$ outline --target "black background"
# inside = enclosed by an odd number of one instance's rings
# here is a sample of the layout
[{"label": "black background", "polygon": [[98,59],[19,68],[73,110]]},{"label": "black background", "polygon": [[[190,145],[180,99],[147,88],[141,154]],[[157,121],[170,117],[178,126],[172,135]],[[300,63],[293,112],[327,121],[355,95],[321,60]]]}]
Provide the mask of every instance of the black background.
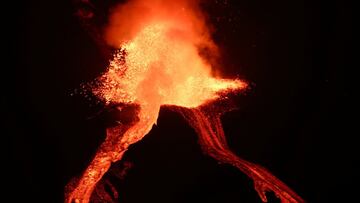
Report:
[{"label": "black background", "polygon": [[[309,202],[356,202],[358,148],[355,107],[354,94],[355,75],[351,71],[356,68],[352,61],[352,6],[343,1],[324,2],[275,0],[271,1],[229,0],[227,5],[210,2],[204,6],[216,30],[214,37],[222,51],[223,73],[225,77],[239,77],[251,82],[251,89],[244,95],[234,98],[240,108],[223,116],[223,125],[231,149],[241,157],[266,167]],[[11,47],[4,50],[13,57],[2,69],[10,72],[2,75],[2,92],[1,99],[4,137],[11,138],[2,144],[6,150],[4,158],[11,158],[4,166],[9,171],[1,175],[10,181],[3,184],[13,193],[7,193],[13,202],[62,202],[64,186],[71,178],[83,171],[105,134],[106,119],[87,119],[99,109],[80,95],[69,96],[82,82],[89,82],[105,70],[108,60],[74,15],[74,7],[71,1],[16,1],[12,5],[4,6],[3,29],[6,36],[2,40]],[[120,194],[119,202],[260,202],[249,178],[230,166],[219,164],[214,160],[202,154],[194,132],[179,115],[167,109],[161,109],[158,125],[140,142],[131,146],[124,159],[134,164],[123,181],[114,180]]]}]

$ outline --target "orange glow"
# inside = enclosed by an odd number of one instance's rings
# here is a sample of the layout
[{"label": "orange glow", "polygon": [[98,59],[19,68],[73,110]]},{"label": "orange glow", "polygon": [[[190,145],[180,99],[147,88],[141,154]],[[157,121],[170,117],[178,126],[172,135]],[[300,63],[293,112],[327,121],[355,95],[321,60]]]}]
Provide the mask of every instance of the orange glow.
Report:
[{"label": "orange glow", "polygon": [[[210,33],[203,15],[198,9],[196,1],[135,0],[119,6],[114,9],[105,35],[108,44],[118,49],[106,72],[98,80],[101,84],[93,89],[93,93],[108,103],[138,104],[139,108],[137,114],[138,120],[129,126],[120,125],[116,127],[107,129],[106,139],[99,148],[93,160],[80,178],[68,185],[66,196],[66,203],[77,202],[85,203],[90,201],[91,195],[97,183],[110,167],[111,163],[120,160],[124,153],[130,145],[142,139],[157,121],[160,107],[164,105],[176,106],[188,109],[199,109],[203,105],[219,98],[221,93],[232,92],[237,92],[246,88],[247,84],[240,80],[220,79],[214,76],[210,61],[199,54],[200,46],[216,55],[217,49],[210,37]],[[205,119],[198,116],[203,114],[193,114],[195,119],[187,119],[195,129],[200,128],[199,133],[205,141],[207,140],[206,136],[213,136],[214,132],[204,133]],[[210,139],[203,143],[210,145],[221,142],[218,139]],[[256,178],[256,168],[250,176]],[[299,202],[289,198],[281,198],[294,202]],[[241,170],[252,165],[246,165],[239,169]],[[229,162],[236,156],[231,154]],[[235,158],[237,162],[245,163],[239,159]],[[212,123],[217,126],[221,126],[221,123]],[[282,195],[275,191],[277,195]]]},{"label": "orange glow", "polygon": [[[146,27],[132,40],[121,45],[122,48],[126,54],[118,53],[112,62],[107,73],[103,75],[101,79],[104,83],[104,86],[94,90],[95,94],[103,98],[108,102],[129,103],[137,103],[144,107],[149,106],[159,108],[160,105],[167,104],[189,107],[196,107],[207,101],[218,97],[217,93],[220,91],[240,89],[244,88],[246,84],[239,80],[231,80],[217,79],[211,76],[211,67],[205,60],[201,58],[196,47],[190,39],[180,39],[171,35],[172,28],[173,24],[157,23]],[[121,64],[120,60],[125,57],[126,63]]]}]

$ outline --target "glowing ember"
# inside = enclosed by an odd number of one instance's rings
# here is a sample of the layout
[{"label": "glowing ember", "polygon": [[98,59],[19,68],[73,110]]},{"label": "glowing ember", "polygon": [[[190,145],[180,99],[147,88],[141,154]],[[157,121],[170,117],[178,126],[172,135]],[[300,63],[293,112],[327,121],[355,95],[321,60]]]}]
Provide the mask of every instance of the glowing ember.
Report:
[{"label": "glowing ember", "polygon": [[254,180],[256,189],[262,200],[266,201],[265,191],[272,191],[284,202],[302,202],[304,201],[281,182],[260,166],[244,161],[229,151],[227,147],[220,120],[220,114],[205,110],[205,106],[220,98],[220,93],[235,92],[245,89],[247,85],[243,81],[220,79],[213,76],[209,62],[199,54],[199,47],[205,48],[211,52],[216,52],[216,47],[211,40],[202,15],[195,3],[188,1],[171,2],[158,0],[148,1],[132,1],[117,8],[114,13],[107,31],[107,43],[117,46],[119,50],[114,56],[106,73],[97,79],[100,85],[93,88],[93,93],[107,103],[134,104],[138,106],[136,121],[132,121],[129,125],[120,125],[116,127],[107,129],[107,135],[105,140],[99,148],[93,160],[80,178],[68,185],[66,196],[66,202],[89,202],[96,185],[109,168],[112,162],[119,161],[130,145],[142,139],[151,129],[157,120],[159,112],[161,106],[167,105],[181,113],[198,134],[201,145],[209,155],[223,162],[231,164],[238,168]]}]

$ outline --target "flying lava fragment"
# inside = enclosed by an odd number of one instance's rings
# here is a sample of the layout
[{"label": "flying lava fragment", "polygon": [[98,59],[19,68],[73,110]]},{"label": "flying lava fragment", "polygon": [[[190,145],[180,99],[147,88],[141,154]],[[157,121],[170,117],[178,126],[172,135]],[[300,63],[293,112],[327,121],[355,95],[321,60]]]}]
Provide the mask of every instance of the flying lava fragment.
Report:
[{"label": "flying lava fragment", "polygon": [[217,51],[216,46],[211,39],[209,28],[204,16],[199,7],[199,1],[185,0],[176,1],[156,0],[132,0],[115,7],[112,12],[105,34],[107,44],[117,49],[105,73],[95,80],[97,85],[92,87],[93,94],[108,104],[137,105],[136,119],[130,123],[108,128],[105,140],[98,149],[90,164],[79,178],[73,180],[66,188],[65,203],[88,203],[96,186],[110,167],[112,163],[120,160],[130,145],[139,141],[150,131],[157,120],[161,107],[170,108],[181,114],[198,135],[200,144],[205,153],[223,163],[231,164],[253,179],[255,188],[263,202],[267,201],[265,193],[271,191],[283,202],[297,203],[304,202],[296,193],[262,167],[239,158],[229,150],[222,127],[220,117],[227,109],[213,106],[214,101],[226,99],[224,95],[241,93],[247,86],[246,82],[238,79],[222,79],[215,76],[209,59],[200,54],[200,48],[216,55]]}]

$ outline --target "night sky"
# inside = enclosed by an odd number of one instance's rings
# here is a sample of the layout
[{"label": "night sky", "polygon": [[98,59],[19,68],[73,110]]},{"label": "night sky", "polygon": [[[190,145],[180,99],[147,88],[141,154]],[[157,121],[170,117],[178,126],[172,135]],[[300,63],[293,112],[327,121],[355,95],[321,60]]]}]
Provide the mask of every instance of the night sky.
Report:
[{"label": "night sky", "polygon": [[[277,0],[269,1],[247,0],[229,0],[227,5],[214,4],[212,0],[203,5],[216,31],[212,35],[222,51],[221,63],[223,76],[231,78],[239,77],[249,82],[251,87],[246,93],[233,98],[239,108],[223,116],[222,121],[230,148],[240,157],[263,166],[309,202],[356,202],[359,176],[356,172],[360,170],[355,164],[359,161],[358,123],[353,97],[355,80],[353,71],[357,68],[352,61],[353,50],[352,15],[353,7],[344,1],[330,1],[322,2]],[[93,116],[103,108],[79,94],[71,95],[83,83],[89,82],[105,71],[109,58],[81,25],[74,14],[75,8],[71,1],[41,1],[17,1],[2,10],[14,11],[3,16],[5,34],[10,35],[2,40],[11,47],[7,51],[13,57],[8,65],[1,68],[10,72],[2,75],[1,113],[3,126],[1,135],[5,138],[5,157],[10,159],[5,166],[7,172],[2,174],[7,181],[2,185],[10,190],[7,196],[12,198],[11,202],[62,202],[64,185],[73,177],[80,174],[88,164],[105,135],[105,130],[117,112],[106,110],[99,116]],[[160,113],[158,123],[144,139],[130,147],[123,160],[133,164],[122,181],[109,174],[106,178],[110,179],[119,190],[119,202],[128,203],[156,202],[160,203],[205,202],[211,203],[260,202],[250,179],[235,168],[218,162],[202,153],[195,133],[182,117],[169,109],[163,108]],[[108,0],[97,9],[107,11]],[[113,168],[122,168],[118,162]],[[279,202],[271,197],[271,202]]]}]

